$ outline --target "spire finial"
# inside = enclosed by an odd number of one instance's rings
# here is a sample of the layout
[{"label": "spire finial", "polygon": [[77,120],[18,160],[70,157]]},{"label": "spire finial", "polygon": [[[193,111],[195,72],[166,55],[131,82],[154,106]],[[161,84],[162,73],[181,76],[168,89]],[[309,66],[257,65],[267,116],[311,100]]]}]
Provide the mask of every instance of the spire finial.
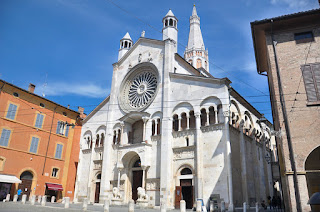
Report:
[{"label": "spire finial", "polygon": [[192,14],[192,16],[197,16],[197,13],[196,8],[194,3]]}]

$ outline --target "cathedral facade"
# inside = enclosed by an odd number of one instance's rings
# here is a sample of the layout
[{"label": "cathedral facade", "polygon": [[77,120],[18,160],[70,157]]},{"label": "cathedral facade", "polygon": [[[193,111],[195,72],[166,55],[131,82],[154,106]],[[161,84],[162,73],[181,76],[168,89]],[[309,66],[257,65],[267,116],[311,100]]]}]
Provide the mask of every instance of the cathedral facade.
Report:
[{"label": "cathedral facade", "polygon": [[200,27],[200,19],[194,6],[190,20],[189,42],[183,57],[177,53],[178,37],[178,20],[170,10],[163,19],[163,40],[144,38],[144,32],[135,44],[128,33],[121,39],[118,62],[113,64],[113,75],[110,95],[88,115],[83,124],[81,135],[81,145],[74,200],[80,202],[87,197],[91,203],[102,202],[108,198],[112,204],[126,204],[132,199],[141,206],[154,207],[165,204],[167,208],[178,208],[182,199],[186,201],[187,208],[192,208],[195,201],[200,198],[207,206],[212,199],[216,207],[220,207],[222,201],[230,211],[244,202],[251,204],[267,199],[265,198],[273,193],[271,169],[265,159],[266,154],[271,155],[270,136],[271,123],[260,123],[261,114],[230,86],[231,82],[228,78],[214,78],[209,71],[208,52],[205,48]]}]

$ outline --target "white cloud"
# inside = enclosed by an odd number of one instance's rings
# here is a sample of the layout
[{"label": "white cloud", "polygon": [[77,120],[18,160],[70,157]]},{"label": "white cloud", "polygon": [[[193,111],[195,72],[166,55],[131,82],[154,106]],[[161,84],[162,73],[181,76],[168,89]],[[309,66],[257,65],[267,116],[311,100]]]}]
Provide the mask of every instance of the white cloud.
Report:
[{"label": "white cloud", "polygon": [[275,5],[280,4],[285,4],[289,6],[291,8],[304,8],[313,7],[315,4],[315,0],[270,0],[271,4]]},{"label": "white cloud", "polygon": [[93,83],[84,82],[82,83],[76,83],[70,82],[72,83],[60,82],[56,82],[52,83],[48,83],[46,87],[38,90],[39,94],[41,96],[44,92],[46,96],[62,96],[71,95],[84,96],[94,98],[100,98],[105,97],[109,94],[110,90],[106,88],[100,87],[100,86]]}]

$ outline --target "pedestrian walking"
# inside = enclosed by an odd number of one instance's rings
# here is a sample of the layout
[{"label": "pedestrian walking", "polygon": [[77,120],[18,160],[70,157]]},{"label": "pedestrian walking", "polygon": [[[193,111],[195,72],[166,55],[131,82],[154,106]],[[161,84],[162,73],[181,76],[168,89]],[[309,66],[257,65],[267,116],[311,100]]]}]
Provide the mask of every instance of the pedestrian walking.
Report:
[{"label": "pedestrian walking", "polygon": [[272,208],[275,209],[277,208],[277,201],[275,196],[273,196],[271,203],[272,204]]},{"label": "pedestrian walking", "polygon": [[272,207],[271,196],[268,196],[267,199],[267,203],[271,211]]},{"label": "pedestrian walking", "polygon": [[22,200],[21,199],[21,196],[22,190],[20,189],[18,189],[17,193],[18,197],[18,201]]},{"label": "pedestrian walking", "polygon": [[280,196],[277,196],[277,203],[278,209],[282,209],[282,201]]}]

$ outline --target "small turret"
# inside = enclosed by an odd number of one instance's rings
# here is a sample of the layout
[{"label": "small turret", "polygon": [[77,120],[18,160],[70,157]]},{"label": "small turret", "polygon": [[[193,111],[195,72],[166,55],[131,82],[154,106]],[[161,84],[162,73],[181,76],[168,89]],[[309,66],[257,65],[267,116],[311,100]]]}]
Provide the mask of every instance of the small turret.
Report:
[{"label": "small turret", "polygon": [[163,23],[163,27],[162,31],[163,35],[163,40],[165,40],[169,39],[174,40],[177,44],[178,35],[178,31],[177,26],[178,20],[175,16],[171,10],[169,10],[165,17],[164,17],[162,21]]},{"label": "small turret", "polygon": [[133,43],[133,42],[128,32],[127,32],[124,37],[120,40],[120,47],[118,57],[118,62],[126,52],[132,47]]}]

